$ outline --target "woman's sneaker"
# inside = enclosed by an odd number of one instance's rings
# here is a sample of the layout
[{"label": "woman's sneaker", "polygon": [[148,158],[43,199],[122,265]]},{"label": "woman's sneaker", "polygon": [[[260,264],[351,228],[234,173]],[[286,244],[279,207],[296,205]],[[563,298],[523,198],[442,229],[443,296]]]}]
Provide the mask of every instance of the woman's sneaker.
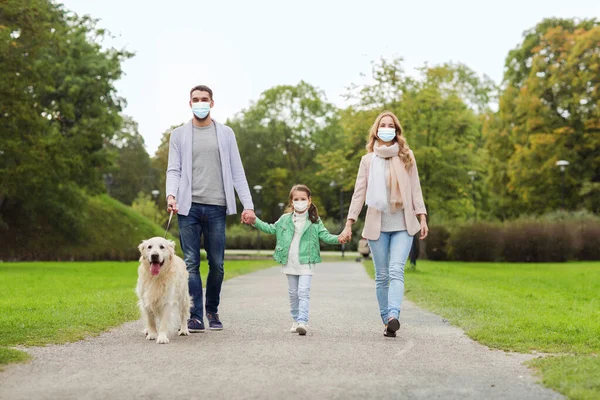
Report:
[{"label": "woman's sneaker", "polygon": [[292,325],[291,329],[290,327],[290,333],[297,333],[298,323],[299,322],[295,322]]},{"label": "woman's sneaker", "polygon": [[307,331],[307,328],[305,324],[301,322],[299,322],[296,331],[299,335],[306,335]]},{"label": "woman's sneaker", "polygon": [[396,334],[397,333],[388,331],[387,326],[388,325],[385,325],[383,335],[386,337],[396,337]]},{"label": "woman's sneaker", "polygon": [[384,333],[385,336],[391,337],[395,337],[396,335],[396,331],[398,331],[400,327],[400,324],[398,319],[394,318],[390,318],[387,325],[386,326]]}]

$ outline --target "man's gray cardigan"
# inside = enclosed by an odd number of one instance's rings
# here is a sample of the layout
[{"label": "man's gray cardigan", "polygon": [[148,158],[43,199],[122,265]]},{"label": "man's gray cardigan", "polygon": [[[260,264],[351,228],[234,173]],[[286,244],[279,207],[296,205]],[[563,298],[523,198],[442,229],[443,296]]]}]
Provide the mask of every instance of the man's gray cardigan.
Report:
[{"label": "man's gray cardigan", "polygon": [[[167,174],[166,175],[166,197],[173,194],[178,205],[178,214],[188,215],[192,202],[192,120],[173,130],[170,137]],[[234,189],[240,199],[244,209],[254,209],[252,199],[233,130],[229,127],[213,120],[215,125],[222,170],[223,181],[226,198],[228,216],[236,213],[236,205]]]}]

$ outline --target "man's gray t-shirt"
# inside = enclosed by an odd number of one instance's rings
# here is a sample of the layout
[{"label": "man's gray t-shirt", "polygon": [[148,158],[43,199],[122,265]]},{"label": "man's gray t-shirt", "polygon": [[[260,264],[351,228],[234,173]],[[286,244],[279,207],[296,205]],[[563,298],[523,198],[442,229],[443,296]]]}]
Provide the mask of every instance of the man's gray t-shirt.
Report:
[{"label": "man's gray t-shirt", "polygon": [[216,129],[214,123],[206,127],[197,127],[193,125],[193,130],[192,171],[192,202],[204,204],[226,206],[226,200],[223,182],[222,169],[216,133]]}]

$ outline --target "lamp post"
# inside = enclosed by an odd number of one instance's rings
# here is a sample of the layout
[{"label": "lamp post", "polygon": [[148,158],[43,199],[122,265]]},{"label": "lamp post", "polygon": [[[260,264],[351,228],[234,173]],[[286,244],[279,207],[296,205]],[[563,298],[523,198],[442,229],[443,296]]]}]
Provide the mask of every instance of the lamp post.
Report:
[{"label": "lamp post", "polygon": [[[257,194],[257,199],[256,216],[260,218],[261,214],[260,193],[262,189],[262,185],[255,185],[253,188]],[[260,246],[261,242],[260,237],[260,232],[257,228],[257,242],[256,249],[259,253],[260,251]]]},{"label": "lamp post", "polygon": [[283,212],[283,207],[286,205],[283,203],[278,203],[278,207],[280,208],[280,212]]},{"label": "lamp post", "polygon": [[[340,194],[339,198],[340,204],[340,221],[343,231],[344,223],[344,216],[343,195],[343,188],[340,184]],[[345,244],[341,244],[342,259],[343,258],[345,257]],[[338,184],[334,181],[330,182],[330,187],[335,188]],[[339,170],[343,172],[343,168]]]},{"label": "lamp post", "polygon": [[475,192],[474,183],[477,173],[476,171],[472,170],[471,170],[466,173],[470,176],[471,181],[472,195],[474,210],[474,220],[478,219],[477,218],[476,205],[476,199]]},{"label": "lamp post", "polygon": [[111,195],[110,190],[110,188],[113,183],[113,177],[111,173],[107,173],[103,174],[103,179],[107,190],[107,194],[110,196]]},{"label": "lamp post", "polygon": [[[155,201],[156,203],[158,198],[158,197],[160,193],[160,191],[156,189],[155,189],[151,191],[152,196]],[[158,203],[157,204],[158,206]]]},{"label": "lamp post", "polygon": [[558,166],[560,170],[562,177],[562,209],[565,210],[565,173],[566,167],[570,165],[569,161],[564,160],[560,160],[556,162],[556,166]]}]

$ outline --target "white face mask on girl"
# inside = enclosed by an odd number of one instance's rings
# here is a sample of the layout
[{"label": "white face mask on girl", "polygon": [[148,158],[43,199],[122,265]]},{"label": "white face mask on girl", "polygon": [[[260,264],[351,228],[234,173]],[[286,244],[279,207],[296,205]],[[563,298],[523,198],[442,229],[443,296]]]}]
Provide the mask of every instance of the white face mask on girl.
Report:
[{"label": "white face mask on girl", "polygon": [[293,206],[295,210],[296,211],[301,213],[305,211],[308,207],[308,202],[307,200],[304,200],[300,201],[293,201]]}]

